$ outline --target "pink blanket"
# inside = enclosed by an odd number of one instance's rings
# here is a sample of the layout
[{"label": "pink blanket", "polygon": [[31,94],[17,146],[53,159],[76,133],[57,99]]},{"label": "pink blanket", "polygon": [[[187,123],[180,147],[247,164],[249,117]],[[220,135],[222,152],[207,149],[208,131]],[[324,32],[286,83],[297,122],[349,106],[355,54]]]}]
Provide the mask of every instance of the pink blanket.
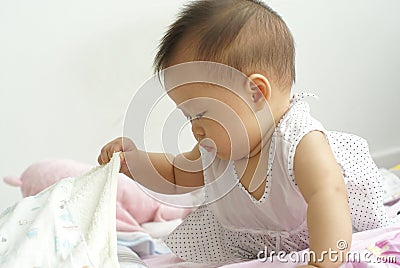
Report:
[{"label": "pink blanket", "polygon": [[[149,222],[167,221],[186,217],[192,210],[186,209],[178,208],[162,204],[147,194],[139,187],[137,183],[125,175],[120,173],[118,179],[117,205],[116,212],[116,219],[117,231],[122,231],[129,232],[138,231],[147,232],[141,226],[141,224]],[[3,179],[7,184],[20,187],[23,197],[31,196],[35,195],[63,178],[80,176],[93,168],[93,166],[69,159],[47,159],[35,163],[29,166],[20,176],[9,176]]]}]

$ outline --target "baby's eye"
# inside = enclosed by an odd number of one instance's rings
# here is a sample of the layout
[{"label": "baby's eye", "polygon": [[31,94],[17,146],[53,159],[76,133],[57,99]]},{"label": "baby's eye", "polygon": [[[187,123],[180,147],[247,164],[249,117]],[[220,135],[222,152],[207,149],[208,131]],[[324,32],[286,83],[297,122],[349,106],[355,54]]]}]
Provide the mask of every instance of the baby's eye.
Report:
[{"label": "baby's eye", "polygon": [[[195,119],[199,119],[198,120],[202,118],[206,112],[207,111],[200,113],[195,116]],[[192,121],[194,118],[190,115],[185,115],[185,116],[188,121]]]},{"label": "baby's eye", "polygon": [[201,113],[196,115],[196,119],[200,119],[204,116],[205,112],[203,112]]}]

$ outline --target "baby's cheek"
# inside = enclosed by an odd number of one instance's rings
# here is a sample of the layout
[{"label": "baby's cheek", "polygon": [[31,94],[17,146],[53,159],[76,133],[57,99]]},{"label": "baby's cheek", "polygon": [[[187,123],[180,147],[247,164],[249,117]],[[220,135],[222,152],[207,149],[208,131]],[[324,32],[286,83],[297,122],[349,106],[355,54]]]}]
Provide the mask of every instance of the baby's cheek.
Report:
[{"label": "baby's cheek", "polygon": [[228,126],[225,133],[226,133],[225,140],[225,146],[229,147],[229,150],[231,150],[231,154],[230,159],[236,160],[245,157],[250,151],[249,135],[248,134],[246,130],[242,124],[238,124],[232,123],[232,124]]}]

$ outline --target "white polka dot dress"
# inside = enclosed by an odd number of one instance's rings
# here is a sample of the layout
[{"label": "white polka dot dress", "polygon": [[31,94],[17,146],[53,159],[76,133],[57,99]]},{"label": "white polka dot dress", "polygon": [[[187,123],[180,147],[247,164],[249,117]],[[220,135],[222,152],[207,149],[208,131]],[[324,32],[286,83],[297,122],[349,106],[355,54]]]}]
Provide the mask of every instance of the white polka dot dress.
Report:
[{"label": "white polka dot dress", "polygon": [[202,163],[213,163],[203,171],[205,183],[205,203],[188,216],[183,223],[174,230],[165,242],[177,256],[187,261],[202,263],[227,263],[257,258],[257,254],[262,250],[273,251],[299,251],[308,247],[308,233],[306,221],[307,206],[296,184],[293,169],[294,156],[297,145],[304,136],[312,131],[320,131],[324,133],[341,168],[348,192],[351,217],[354,229],[361,231],[385,226],[391,223],[392,219],[388,218],[383,206],[383,189],[380,174],[369,153],[366,141],[354,135],[328,131],[315,119],[310,115],[309,106],[302,98],[311,94],[295,94],[288,110],[276,126],[270,145],[265,147],[267,158],[265,166],[261,166],[265,171],[266,181],[264,195],[257,201],[240,183],[237,173],[238,162],[216,159],[212,161],[212,155],[201,148]]}]

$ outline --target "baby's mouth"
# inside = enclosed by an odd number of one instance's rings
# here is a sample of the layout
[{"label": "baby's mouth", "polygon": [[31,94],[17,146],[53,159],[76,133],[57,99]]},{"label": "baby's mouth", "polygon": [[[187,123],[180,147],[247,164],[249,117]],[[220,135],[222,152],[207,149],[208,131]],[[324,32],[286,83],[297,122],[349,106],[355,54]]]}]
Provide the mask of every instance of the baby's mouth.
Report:
[{"label": "baby's mouth", "polygon": [[208,138],[203,138],[205,139],[200,140],[199,143],[200,146],[205,149],[209,152],[216,150],[216,145],[214,141],[212,139]]},{"label": "baby's mouth", "polygon": [[211,146],[204,145],[200,144],[200,146],[207,150],[209,152],[211,152],[214,148]]}]

